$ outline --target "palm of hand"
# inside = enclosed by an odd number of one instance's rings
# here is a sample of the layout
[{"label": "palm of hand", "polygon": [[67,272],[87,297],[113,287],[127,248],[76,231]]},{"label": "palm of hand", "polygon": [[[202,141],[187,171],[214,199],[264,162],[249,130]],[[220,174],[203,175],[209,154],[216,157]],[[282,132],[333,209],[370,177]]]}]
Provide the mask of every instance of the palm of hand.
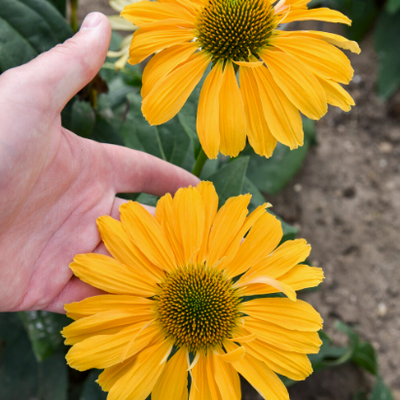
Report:
[{"label": "palm of hand", "polygon": [[[185,171],[145,154],[121,147],[101,144],[79,137],[61,127],[60,110],[71,97],[90,80],[100,67],[105,57],[110,34],[107,20],[101,16],[99,26],[94,30],[81,31],[70,41],[33,61],[0,77],[0,211],[0,272],[2,276],[0,286],[0,311],[40,309],[62,312],[64,303],[81,299],[100,292],[75,278],[68,266],[75,254],[97,251],[103,252],[95,221],[100,215],[110,215],[118,219],[118,207],[124,201],[115,197],[118,192],[147,192],[160,195],[166,191],[175,191],[179,186],[196,184],[197,180]],[[88,56],[89,51],[92,57],[90,67],[81,61]],[[23,93],[15,91],[16,87],[23,88]],[[43,68],[53,69],[45,74]],[[59,71],[52,63],[59,63]]]}]

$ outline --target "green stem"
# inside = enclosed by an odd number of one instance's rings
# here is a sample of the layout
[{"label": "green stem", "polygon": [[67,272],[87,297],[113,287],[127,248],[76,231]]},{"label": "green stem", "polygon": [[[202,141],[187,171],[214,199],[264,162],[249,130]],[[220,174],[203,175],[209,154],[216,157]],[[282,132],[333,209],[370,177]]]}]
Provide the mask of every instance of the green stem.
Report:
[{"label": "green stem", "polygon": [[208,158],[204,151],[202,147],[201,147],[197,157],[195,165],[192,171],[192,175],[193,174],[198,177],[199,177],[202,171],[204,165]]},{"label": "green stem", "polygon": [[78,0],[71,0],[71,27],[74,32],[77,32],[78,30],[78,19],[77,15],[78,5]]}]

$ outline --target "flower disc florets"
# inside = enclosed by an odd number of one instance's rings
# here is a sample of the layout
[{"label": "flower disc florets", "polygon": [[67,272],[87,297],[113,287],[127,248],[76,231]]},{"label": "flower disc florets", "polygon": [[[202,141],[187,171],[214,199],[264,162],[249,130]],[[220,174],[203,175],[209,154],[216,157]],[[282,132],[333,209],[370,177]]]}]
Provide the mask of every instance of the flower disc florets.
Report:
[{"label": "flower disc florets", "polygon": [[231,282],[226,280],[222,273],[208,268],[204,265],[196,266],[192,265],[178,270],[169,276],[161,285],[162,291],[158,297],[158,307],[159,319],[167,334],[175,339],[175,344],[180,347],[184,346],[192,352],[222,344],[223,339],[230,337],[232,329],[236,325],[236,320],[240,315],[237,308],[240,300],[236,295]]},{"label": "flower disc florets", "polygon": [[266,46],[271,35],[276,26],[273,8],[269,0],[209,0],[208,4],[204,8],[198,17],[197,26],[197,38],[204,50],[212,55],[213,60],[224,59],[228,59],[238,61],[243,61],[248,60],[250,55],[257,56],[260,49]]}]

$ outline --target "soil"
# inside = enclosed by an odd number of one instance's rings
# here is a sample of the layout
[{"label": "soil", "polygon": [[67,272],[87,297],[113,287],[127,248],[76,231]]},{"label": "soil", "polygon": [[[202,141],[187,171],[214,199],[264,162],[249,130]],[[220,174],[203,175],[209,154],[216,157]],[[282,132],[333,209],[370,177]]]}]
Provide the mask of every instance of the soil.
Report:
[{"label": "soil", "polygon": [[[335,320],[341,320],[353,326],[364,339],[371,341],[378,354],[381,375],[393,391],[396,400],[400,400],[400,269],[399,265],[400,243],[400,91],[385,103],[376,96],[376,55],[373,49],[373,37],[367,37],[361,44],[362,52],[360,56],[349,54],[355,71],[355,77],[348,90],[358,104],[349,114],[332,107],[324,118],[317,123],[318,145],[311,149],[304,165],[291,184],[278,195],[266,197],[274,206],[274,210],[288,222],[300,228],[299,236],[307,239],[312,244],[311,262],[324,269],[326,279],[320,290],[306,295],[306,299],[318,309],[325,321],[325,331],[339,344],[343,344],[346,339],[333,328]],[[316,373],[304,382],[294,385],[290,391],[292,400],[350,400],[357,393],[371,386],[371,378],[353,366],[348,365]],[[115,14],[107,5],[107,0],[81,0],[80,14],[82,18],[88,11],[97,10],[110,14]],[[262,399],[245,384],[243,392],[244,400]],[[328,30],[328,24],[319,24],[317,30]]]}]

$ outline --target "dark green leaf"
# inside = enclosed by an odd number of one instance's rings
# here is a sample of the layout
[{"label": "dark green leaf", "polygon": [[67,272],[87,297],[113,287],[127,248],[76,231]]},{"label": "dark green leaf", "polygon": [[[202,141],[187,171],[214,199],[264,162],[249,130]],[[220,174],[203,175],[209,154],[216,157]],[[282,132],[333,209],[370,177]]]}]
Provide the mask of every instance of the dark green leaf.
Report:
[{"label": "dark green leaf", "polygon": [[216,190],[219,196],[219,205],[222,206],[229,197],[236,196],[240,195],[242,192],[249,160],[249,157],[240,157],[228,163],[216,172],[206,179],[213,182]]},{"label": "dark green leaf", "polygon": [[81,137],[90,137],[93,133],[96,120],[96,116],[95,112],[89,103],[85,101],[76,100],[72,106],[70,117],[69,126],[65,126],[70,130]]},{"label": "dark green leaf", "polygon": [[64,41],[72,35],[72,30],[61,15],[53,5],[46,1],[40,0],[2,0],[0,10],[0,72],[27,62],[40,53],[47,50]]},{"label": "dark green leaf", "polygon": [[39,364],[39,387],[38,398],[41,400],[66,400],[68,391],[68,371],[65,358],[63,354],[55,354]]},{"label": "dark green leaf", "polygon": [[48,1],[55,6],[62,16],[63,15],[65,18],[66,10],[66,0],[46,0]]},{"label": "dark green leaf", "polygon": [[369,400],[394,400],[394,397],[389,388],[384,382],[382,378],[378,377],[376,382],[374,386],[370,397]]},{"label": "dark green leaf", "polygon": [[95,125],[91,139],[93,139],[100,142],[120,145],[124,145],[124,141],[119,131],[120,129],[121,121],[113,115],[108,115],[109,113],[113,114],[111,110],[102,113],[96,112],[96,120]]},{"label": "dark green leaf", "polygon": [[388,13],[393,14],[400,10],[400,0],[388,0],[386,4],[386,9]]},{"label": "dark green leaf", "polygon": [[375,35],[375,48],[378,58],[378,91],[379,95],[386,99],[393,94],[400,85],[400,42],[398,39],[400,36],[400,11],[395,14],[390,14],[386,11],[383,11],[378,20]]},{"label": "dark green leaf", "polygon": [[368,342],[361,343],[356,349],[351,360],[365,369],[369,372],[374,375],[378,375],[378,365],[377,360],[376,353],[372,345]]},{"label": "dark green leaf", "polygon": [[42,311],[31,311],[29,312],[21,312],[18,314],[27,332],[32,344],[32,348],[38,361],[42,361],[54,353],[62,349],[63,349],[63,339],[60,332],[65,325],[69,323],[69,321],[67,317],[63,315]]},{"label": "dark green leaf", "polygon": [[97,379],[100,371],[92,370],[86,379],[84,384],[82,393],[79,399],[80,400],[106,400],[107,396],[107,393],[102,391],[101,387],[95,382]]},{"label": "dark green leaf", "polygon": [[159,197],[152,195],[144,193],[140,193],[136,198],[135,201],[136,201],[142,204],[154,207],[157,205],[157,200],[158,202]]}]

